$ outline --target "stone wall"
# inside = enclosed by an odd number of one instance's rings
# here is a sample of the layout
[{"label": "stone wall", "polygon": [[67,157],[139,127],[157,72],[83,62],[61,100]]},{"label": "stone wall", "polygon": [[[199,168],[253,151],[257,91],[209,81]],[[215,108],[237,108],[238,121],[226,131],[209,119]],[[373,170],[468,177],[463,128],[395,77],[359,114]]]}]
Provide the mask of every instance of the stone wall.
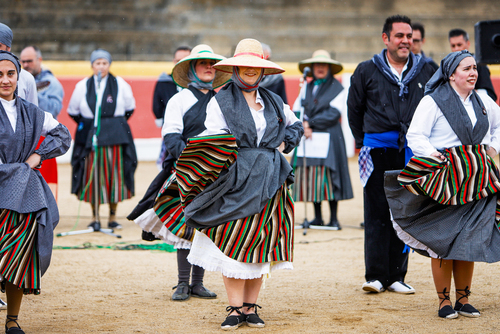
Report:
[{"label": "stone wall", "polygon": [[386,17],[398,13],[410,16],[413,21],[421,21],[426,27],[426,43],[423,49],[439,61],[449,50],[447,34],[450,29],[458,27],[466,29],[473,39],[473,26],[477,21],[500,19],[500,7],[497,0],[424,0],[411,2],[391,0],[217,0],[104,0],[20,0],[2,1],[0,21],[10,26],[14,32],[13,52],[19,52],[24,45],[35,44],[41,48],[45,59],[58,60],[78,60],[89,59],[90,52],[99,47],[108,49],[116,60],[169,60],[174,49],[180,44],[195,45],[203,42],[211,45],[217,53],[229,56],[240,39],[251,36],[272,46],[274,60],[295,62],[309,57],[315,49],[323,48],[330,51],[335,58],[342,62],[356,63],[369,58],[384,47],[381,38],[381,28]]}]

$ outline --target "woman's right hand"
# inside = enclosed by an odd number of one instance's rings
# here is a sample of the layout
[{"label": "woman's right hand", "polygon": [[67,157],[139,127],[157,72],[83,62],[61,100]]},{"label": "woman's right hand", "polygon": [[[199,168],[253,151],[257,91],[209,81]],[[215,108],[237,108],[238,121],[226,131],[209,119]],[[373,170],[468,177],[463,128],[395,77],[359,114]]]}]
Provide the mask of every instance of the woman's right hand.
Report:
[{"label": "woman's right hand", "polygon": [[445,161],[446,159],[446,157],[441,153],[437,151],[436,151],[432,153],[431,152],[431,156],[440,158],[441,160]]},{"label": "woman's right hand", "polygon": [[313,131],[312,130],[309,126],[309,123],[307,121],[303,121],[304,135],[306,138],[307,139],[311,138],[312,136]]}]

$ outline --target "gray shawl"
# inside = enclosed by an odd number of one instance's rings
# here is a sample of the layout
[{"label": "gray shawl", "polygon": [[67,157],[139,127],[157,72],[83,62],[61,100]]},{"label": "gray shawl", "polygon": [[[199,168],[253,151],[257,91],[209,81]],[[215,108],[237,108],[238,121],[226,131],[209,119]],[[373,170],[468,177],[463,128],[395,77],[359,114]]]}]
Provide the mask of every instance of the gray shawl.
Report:
[{"label": "gray shawl", "polygon": [[251,216],[262,211],[264,207],[286,181],[292,184],[294,179],[291,167],[284,156],[277,149],[281,143],[285,142],[285,153],[289,151],[298,144],[303,133],[302,123],[298,122],[286,127],[282,98],[266,89],[258,88],[265,105],[264,113],[267,124],[265,134],[258,145],[255,124],[247,103],[240,89],[233,83],[228,83],[215,97],[221,109],[230,130],[236,138],[239,148],[237,160],[229,169],[226,174],[222,175],[194,199],[185,209],[184,214],[187,225],[197,228],[216,226],[230,221]]},{"label": "gray shawl", "polygon": [[51,191],[39,171],[31,169],[25,162],[30,155],[34,153],[40,154],[43,160],[58,156],[66,152],[69,148],[71,140],[69,132],[65,126],[60,124],[47,134],[39,149],[35,150],[41,135],[45,114],[40,108],[16,96],[17,120],[15,133],[0,102],[0,159],[4,162],[0,166],[0,208],[12,210],[21,213],[29,213],[36,212],[36,218],[38,225],[37,250],[40,257],[41,275],[45,272],[49,265],[52,251],[53,231],[59,220],[57,205]]}]

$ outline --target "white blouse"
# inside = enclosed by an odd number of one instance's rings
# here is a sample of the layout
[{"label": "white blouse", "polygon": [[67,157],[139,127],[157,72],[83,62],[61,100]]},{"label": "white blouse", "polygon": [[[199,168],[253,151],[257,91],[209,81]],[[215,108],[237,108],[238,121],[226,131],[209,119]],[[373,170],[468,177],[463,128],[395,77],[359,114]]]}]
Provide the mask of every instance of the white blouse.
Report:
[{"label": "white blouse", "polygon": [[161,133],[162,137],[170,133],[182,133],[184,126],[183,122],[183,118],[185,114],[192,106],[198,102],[198,100],[192,92],[188,89],[184,89],[173,96],[168,102],[165,110],[164,117],[164,122]]},{"label": "white blouse", "polygon": [[[409,145],[414,155],[425,157],[438,150],[463,145],[452,129],[445,117],[431,96],[427,95],[422,99],[417,107],[406,137]],[[500,108],[490,97],[485,94],[480,94],[480,97],[485,107],[488,116],[489,124],[489,130],[481,142],[481,143],[492,147],[498,152],[500,152]],[[474,127],[477,121],[471,100],[470,95],[464,100],[460,98]]]},{"label": "white blouse", "polygon": [[[225,133],[224,129],[229,129],[229,128],[218,103],[214,96],[207,105],[207,117],[205,123],[206,130],[201,135],[211,135]],[[249,107],[255,124],[258,138],[257,145],[259,144],[265,132],[267,124],[265,119],[264,112],[265,107],[264,102],[257,89],[256,100],[254,101],[262,106],[260,110],[255,110]],[[288,126],[300,121],[291,110],[287,104],[283,103],[283,107],[285,115],[285,125]]]},{"label": "white blouse", "polygon": [[[16,99],[9,101],[0,98],[0,102],[2,105],[6,113],[14,132],[16,131],[17,120],[17,116]],[[41,135],[44,136],[53,129],[60,123],[48,112],[44,112],[44,122],[42,127],[42,131]],[[4,163],[0,159],[0,164]]]},{"label": "white blouse", "polygon": [[[94,115],[91,110],[86,100],[87,88],[87,81],[90,78],[85,78],[77,83],[74,90],[68,106],[67,111],[70,116],[76,116],[80,115],[85,118],[93,119]],[[130,86],[123,78],[116,76],[118,89],[115,113],[114,114],[115,117],[124,116],[126,111],[133,110],[135,109],[135,100]],[[97,82],[97,77],[94,75],[96,94],[97,94],[96,109],[100,106],[105,87],[107,82],[108,76],[102,78],[99,89]]]}]

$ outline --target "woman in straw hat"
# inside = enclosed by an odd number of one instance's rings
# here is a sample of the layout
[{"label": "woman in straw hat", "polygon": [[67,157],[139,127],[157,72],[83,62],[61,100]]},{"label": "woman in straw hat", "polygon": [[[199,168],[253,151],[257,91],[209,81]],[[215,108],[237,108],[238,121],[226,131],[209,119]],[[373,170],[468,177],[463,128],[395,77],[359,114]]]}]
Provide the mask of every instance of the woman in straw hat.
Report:
[{"label": "woman in straw hat", "polygon": [[[449,53],[442,61],[441,65],[425,86],[425,94],[415,111],[407,135],[408,145],[415,155],[402,171],[386,171],[385,190],[398,237],[421,254],[431,257],[431,268],[439,303],[438,317],[449,319],[457,318],[459,314],[468,317],[480,317],[480,312],[469,303],[469,299],[475,261],[492,263],[500,261],[500,205],[498,200],[500,189],[499,171],[493,160],[500,148],[500,107],[486,94],[478,94],[474,89],[478,74],[474,56],[466,50]],[[454,307],[450,299],[452,276],[454,280],[456,301]]]},{"label": "woman in straw hat", "polygon": [[[123,78],[113,76],[109,71],[112,61],[110,53],[102,49],[97,49],[91,53],[90,59],[93,75],[80,81],[76,85],[68,106],[67,112],[78,124],[74,140],[74,147],[71,162],[73,168],[72,191],[79,199],[91,203],[93,218],[89,226],[95,230],[100,229],[100,223],[96,214],[100,204],[109,203],[109,213],[108,228],[121,228],[120,224],[116,222],[116,213],[118,202],[131,198],[134,194],[134,175],[137,164],[137,159],[135,147],[130,129],[127,121],[131,116],[135,108],[135,100],[130,86]],[[97,149],[93,150],[93,139],[95,122],[94,115],[99,115],[97,129]],[[99,198],[95,198],[95,192],[93,174],[94,168],[98,176],[98,194]]]},{"label": "woman in straw hat", "polygon": [[314,138],[314,133],[328,133],[330,141],[326,158],[306,158],[306,181],[304,185],[303,159],[294,157],[295,172],[298,177],[293,187],[293,196],[295,201],[309,201],[314,203],[315,219],[309,223],[313,225],[323,225],[321,206],[323,200],[329,201],[330,209],[330,222],[326,225],[338,230],[341,229],[337,216],[338,201],[353,198],[353,193],[350,178],[344,138],[340,122],[341,113],[346,109],[347,92],[342,85],[334,76],[342,70],[342,65],[331,58],[329,53],[324,50],[316,50],[310,58],[299,62],[299,69],[302,73],[307,66],[311,69],[308,75],[313,77],[312,81],[304,84],[293,106],[293,111],[302,111],[303,124],[306,138]]},{"label": "woman in straw hat", "polygon": [[[135,221],[144,231],[151,232],[158,238],[174,246],[177,250],[178,276],[178,283],[172,296],[172,300],[177,301],[187,300],[190,296],[202,298],[216,298],[216,294],[205,288],[203,284],[204,268],[189,263],[187,259],[194,235],[194,228],[187,226],[184,222],[184,217],[180,202],[178,188],[172,168],[185,146],[187,139],[198,135],[205,130],[206,107],[211,98],[215,95],[214,89],[224,84],[230,80],[230,75],[222,72],[216,72],[213,65],[226,57],[215,54],[210,46],[202,44],[193,48],[190,55],[179,61],[173,68],[172,77],[176,84],[185,88],[170,99],[165,110],[166,117],[163,125],[162,132],[168,155],[163,164],[163,169],[152,182],[144,197],[128,218]],[[192,270],[192,283],[189,283]]]},{"label": "woman in straw hat", "polygon": [[[55,120],[50,113],[43,111],[35,105],[17,96],[18,79],[21,68],[18,58],[10,52],[0,51],[0,79],[2,87],[0,91],[0,151],[0,266],[1,289],[6,293],[8,303],[5,329],[6,333],[19,334],[24,333],[17,322],[22,300],[24,294],[40,294],[40,279],[49,266],[52,250],[53,231],[59,220],[58,208],[52,192],[38,170],[43,161],[62,155],[70,148],[71,136],[66,127]],[[45,139],[36,150],[40,136],[45,136]]]},{"label": "woman in straw hat", "polygon": [[220,72],[232,74],[232,80],[208,104],[205,125],[207,129],[200,137],[190,139],[176,166],[176,172],[186,224],[198,228],[187,260],[208,270],[221,271],[229,301],[228,316],[220,327],[225,330],[236,328],[245,322],[252,327],[264,327],[264,322],[257,314],[257,301],[263,277],[275,269],[292,269],[293,239],[293,203],[287,187],[293,181],[292,168],[280,151],[289,152],[298,144],[303,132],[302,124],[279,96],[265,89],[259,88],[259,83],[264,76],[284,72],[280,66],[264,59],[261,43],[253,39],[243,39],[237,46],[233,57],[217,63],[214,67]]}]

